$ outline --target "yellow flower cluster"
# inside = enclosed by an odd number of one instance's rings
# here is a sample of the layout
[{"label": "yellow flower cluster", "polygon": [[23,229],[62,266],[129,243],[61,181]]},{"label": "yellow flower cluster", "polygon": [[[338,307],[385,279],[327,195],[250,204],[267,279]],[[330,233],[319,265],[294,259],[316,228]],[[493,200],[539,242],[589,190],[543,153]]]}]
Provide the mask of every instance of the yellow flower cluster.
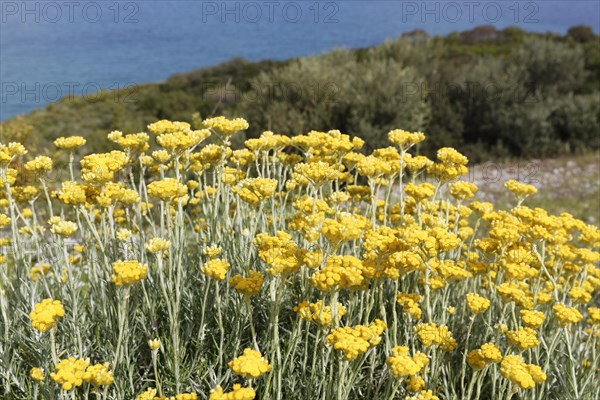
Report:
[{"label": "yellow flower cluster", "polygon": [[39,331],[44,332],[56,326],[58,318],[64,316],[64,310],[60,301],[51,299],[45,299],[41,302],[36,304],[33,311],[29,315],[33,327]]},{"label": "yellow flower cluster", "polygon": [[446,182],[451,181],[467,173],[468,169],[466,166],[468,159],[453,148],[448,147],[442,148],[437,151],[437,157],[440,162],[433,164],[427,168],[427,172],[441,181]]},{"label": "yellow flower cluster", "polygon": [[413,133],[399,129],[395,129],[388,133],[388,137],[389,141],[397,145],[404,151],[408,150],[411,147],[425,140],[425,135],[421,132],[415,132]]},{"label": "yellow flower cluster", "polygon": [[103,364],[96,364],[88,366],[83,376],[83,380],[87,381],[95,387],[103,386],[107,386],[113,383],[114,379],[112,372],[109,370],[109,366],[108,362]]},{"label": "yellow flower cluster", "polygon": [[466,295],[467,305],[470,310],[475,314],[477,314],[486,311],[490,306],[490,300],[475,293],[470,293]]},{"label": "yellow flower cluster", "polygon": [[146,391],[136,396],[134,400],[198,400],[198,395],[194,392],[186,393],[182,393],[167,397],[165,396],[156,396],[157,390],[154,388],[148,388]]},{"label": "yellow flower cluster", "polygon": [[491,363],[499,363],[502,359],[502,355],[500,350],[492,343],[484,343],[480,348],[473,350],[467,354],[467,361],[472,368],[476,370],[481,370],[487,365]]},{"label": "yellow flower cluster", "polygon": [[268,362],[261,354],[260,352],[249,348],[245,348],[242,355],[234,359],[228,363],[231,370],[238,375],[248,379],[255,379],[268,372],[271,371],[272,367]]},{"label": "yellow flower cluster", "polygon": [[256,395],[255,391],[249,387],[245,388],[238,384],[234,384],[230,392],[223,392],[222,386],[218,386],[210,392],[209,400],[254,400]]},{"label": "yellow flower cluster", "polygon": [[332,181],[336,179],[340,176],[340,171],[329,164],[322,161],[311,163],[302,163],[294,165],[294,171],[292,175],[292,181],[300,185],[307,185],[309,184],[317,188],[323,185],[324,183]]},{"label": "yellow flower cluster", "polygon": [[248,122],[242,118],[228,119],[222,116],[206,119],[203,122],[204,127],[213,129],[223,136],[230,136],[249,127]]},{"label": "yellow flower cluster", "polygon": [[128,286],[138,282],[145,278],[147,275],[147,266],[140,263],[134,260],[129,260],[125,261],[118,261],[113,263],[113,273],[111,276],[112,281],[118,286],[122,286],[123,285]]},{"label": "yellow flower cluster", "polygon": [[501,363],[500,373],[505,378],[509,380],[515,385],[520,388],[527,389],[532,389],[536,384],[540,384],[546,380],[546,375],[538,365],[530,364],[526,364],[520,355],[506,355]]},{"label": "yellow flower cluster", "polygon": [[143,153],[145,151],[149,148],[149,136],[145,133],[139,133],[123,135],[123,133],[119,131],[113,131],[106,136],[111,141],[117,144],[123,148],[130,151],[135,151],[139,153]]},{"label": "yellow flower cluster", "polygon": [[451,184],[450,190],[450,194],[454,197],[459,200],[464,200],[469,199],[474,197],[476,192],[477,192],[478,188],[475,184],[463,181],[458,181]]},{"label": "yellow flower cluster", "polygon": [[[315,303],[310,303],[306,301],[302,302],[293,308],[294,312],[298,313],[299,317],[304,320],[315,323],[323,327],[330,326],[333,320],[331,306],[324,306],[323,300],[320,300]],[[347,309],[343,305],[339,304],[337,305],[338,321],[347,313]]]},{"label": "yellow flower cluster", "polygon": [[513,180],[508,180],[510,181],[505,182],[504,187],[512,193],[519,199],[524,198],[530,195],[537,193],[537,189],[533,186],[528,184],[521,183],[517,181]]},{"label": "yellow flower cluster", "polygon": [[427,347],[435,345],[440,345],[441,348],[446,351],[451,351],[455,349],[457,345],[457,343],[446,325],[438,325],[434,323],[420,323],[414,327],[418,337],[422,344]]},{"label": "yellow flower cluster", "polygon": [[298,270],[301,266],[303,262],[303,253],[293,240],[290,234],[284,231],[278,231],[275,236],[271,236],[266,233],[257,234],[254,239],[254,243],[258,249],[259,258],[270,267],[265,271],[272,276],[286,276]]},{"label": "yellow flower cluster", "polygon": [[539,328],[545,319],[545,315],[543,312],[531,310],[527,310],[523,309],[524,310],[520,310],[520,316],[523,323],[527,327],[535,329]]},{"label": "yellow flower cluster", "polygon": [[61,360],[55,367],[55,372],[50,374],[51,378],[58,384],[61,385],[63,390],[72,390],[73,388],[81,386],[83,383],[86,370],[90,363],[89,359],[77,359],[71,356],[70,358]]},{"label": "yellow flower cluster", "polygon": [[165,178],[165,179],[153,182],[148,185],[148,194],[149,196],[158,198],[164,201],[173,201],[181,198],[186,195],[188,190],[187,186],[183,184],[176,179],[172,178]]},{"label": "yellow flower cluster", "polygon": [[237,186],[233,188],[233,192],[239,195],[243,201],[253,206],[257,206],[262,202],[273,196],[277,187],[277,182],[275,179],[257,178],[248,178],[239,182]]},{"label": "yellow flower cluster", "polygon": [[60,219],[60,217],[54,217],[49,220],[51,227],[50,231],[55,234],[65,237],[71,236],[77,231],[78,227],[76,223],[69,221],[65,221]]},{"label": "yellow flower cluster", "polygon": [[432,390],[423,390],[414,396],[409,396],[405,397],[405,400],[440,400],[439,397],[433,394]]},{"label": "yellow flower cluster", "polygon": [[203,249],[203,254],[211,259],[213,259],[217,257],[221,254],[222,250],[222,248],[216,245],[210,245],[212,246],[208,246]]},{"label": "yellow flower cluster", "polygon": [[161,252],[165,252],[170,248],[171,244],[172,243],[168,240],[163,239],[161,238],[151,238],[146,244],[146,249],[151,253],[155,254]]},{"label": "yellow flower cluster", "polygon": [[397,303],[403,306],[403,312],[409,314],[412,318],[416,320],[421,318],[422,312],[419,303],[422,299],[422,296],[417,294],[411,293],[398,293],[396,296]]},{"label": "yellow flower cluster", "polygon": [[124,152],[118,151],[113,151],[109,153],[87,155],[80,161],[82,177],[85,182],[92,185],[102,185],[114,179],[114,174],[123,168],[127,163],[129,158]]},{"label": "yellow flower cluster", "polygon": [[568,307],[561,303],[557,303],[553,305],[552,309],[560,325],[564,327],[573,323],[576,323],[582,320],[583,318],[582,314],[575,308],[571,307]]},{"label": "yellow flower cluster", "polygon": [[423,371],[425,367],[429,362],[429,358],[422,352],[417,352],[413,357],[409,356],[409,348],[405,346],[397,346],[392,349],[392,356],[388,357],[386,361],[387,364],[390,368],[393,375],[399,379],[409,376],[413,376]]},{"label": "yellow flower cluster", "polygon": [[24,164],[24,166],[27,171],[46,172],[51,171],[53,166],[53,162],[51,158],[46,156],[37,156],[32,160]]},{"label": "yellow flower cluster", "polygon": [[230,264],[226,260],[222,259],[211,259],[202,266],[202,272],[209,277],[218,280],[224,280],[228,269],[230,268]]},{"label": "yellow flower cluster", "polygon": [[368,221],[364,217],[347,213],[339,213],[336,217],[336,219],[324,219],[322,226],[322,232],[324,237],[335,247],[336,247],[345,242],[354,240],[359,238],[364,230],[368,225]]},{"label": "yellow flower cluster", "polygon": [[310,284],[323,292],[330,292],[337,291],[344,288],[356,288],[360,286],[363,281],[362,270],[362,263],[357,257],[346,255],[348,256],[338,256],[328,257],[325,262],[325,266],[313,274],[310,279]]},{"label": "yellow flower cluster", "polygon": [[54,145],[59,148],[71,151],[82,146],[86,143],[86,139],[80,136],[72,136],[70,137],[62,137],[58,138],[54,141]]},{"label": "yellow flower cluster", "polygon": [[342,327],[334,329],[326,338],[327,344],[332,345],[335,350],[342,351],[345,358],[349,361],[353,360],[365,352],[371,347],[375,346],[381,342],[381,335],[387,327],[386,323],[381,320],[377,319],[367,326],[362,325],[358,325],[354,327]]},{"label": "yellow flower cluster", "polygon": [[35,368],[31,368],[30,373],[30,377],[36,381],[40,382],[44,380],[46,378],[42,369],[37,367],[33,367]]},{"label": "yellow flower cluster", "polygon": [[243,295],[243,296],[248,297],[256,296],[260,291],[264,281],[264,277],[263,274],[257,271],[250,271],[248,277],[244,277],[238,274],[229,279],[229,283],[235,290]]}]

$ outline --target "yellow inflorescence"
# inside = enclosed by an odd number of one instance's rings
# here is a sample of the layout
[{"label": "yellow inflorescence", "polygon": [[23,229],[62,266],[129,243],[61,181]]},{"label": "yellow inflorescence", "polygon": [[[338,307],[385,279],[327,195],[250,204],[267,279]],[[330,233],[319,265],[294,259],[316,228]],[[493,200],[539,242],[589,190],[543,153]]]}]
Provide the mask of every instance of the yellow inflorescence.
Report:
[{"label": "yellow inflorescence", "polygon": [[219,133],[224,136],[230,136],[240,131],[247,129],[249,125],[245,119],[241,118],[236,118],[231,120],[221,116],[207,119],[206,118],[203,122],[204,127],[213,129]]},{"label": "yellow inflorescence", "polygon": [[82,385],[84,380],[86,369],[90,363],[89,359],[77,359],[71,356],[70,358],[61,360],[55,367],[55,372],[50,374],[51,378],[65,390],[71,390]]},{"label": "yellow inflorescence", "polygon": [[44,332],[56,326],[57,320],[65,314],[64,310],[60,301],[59,300],[45,299],[35,305],[34,310],[29,315],[33,327],[39,331]]},{"label": "yellow inflorescence", "polygon": [[73,150],[82,146],[86,143],[86,139],[80,136],[72,136],[70,137],[60,137],[54,141],[55,146],[62,149],[69,150]]},{"label": "yellow inflorescence", "polygon": [[170,247],[171,245],[171,241],[160,238],[151,238],[146,244],[146,248],[149,252],[154,254],[167,251]]},{"label": "yellow inflorescence", "polygon": [[261,354],[260,352],[252,349],[247,348],[243,351],[243,355],[236,358],[229,362],[228,364],[231,370],[238,375],[248,379],[255,379],[268,372],[271,371],[272,367],[268,362]]},{"label": "yellow inflorescence", "polygon": [[492,343],[487,343],[482,345],[479,349],[475,349],[467,354],[467,361],[472,368],[477,370],[483,369],[487,365],[491,363],[499,363],[502,359],[502,355],[500,349]]},{"label": "yellow inflorescence", "polygon": [[398,346],[393,348],[392,349],[392,356],[388,357],[386,362],[394,376],[399,379],[409,376],[413,376],[423,371],[425,367],[429,362],[429,358],[424,353],[418,352],[411,357],[409,354],[409,348],[405,346]]},{"label": "yellow inflorescence", "polygon": [[229,392],[223,392],[222,386],[218,386],[210,392],[209,400],[251,400],[255,399],[256,393],[252,388],[248,387],[243,387],[239,384],[234,384],[232,390]]},{"label": "yellow inflorescence", "polygon": [[[330,326],[333,320],[331,306],[324,306],[323,300],[320,300],[315,303],[310,303],[305,301],[292,308],[298,314],[301,319],[311,322],[314,322],[319,325],[325,327]],[[342,304],[337,304],[338,321],[346,314],[347,310]]]},{"label": "yellow inflorescence", "polygon": [[255,296],[259,293],[264,281],[264,277],[263,274],[257,271],[250,271],[248,277],[244,277],[241,275],[236,275],[229,279],[229,283],[234,289],[246,297],[250,297]]},{"label": "yellow inflorescence", "polygon": [[546,380],[546,375],[539,366],[532,364],[526,364],[520,356],[514,355],[507,355],[502,361],[500,371],[503,377],[511,381],[515,385],[520,388],[527,389],[532,389],[536,384],[540,384]]},{"label": "yellow inflorescence", "polygon": [[558,321],[561,326],[566,326],[581,321],[583,318],[582,314],[575,308],[571,307],[568,307],[561,303],[557,303],[551,307]]},{"label": "yellow inflorescence", "polygon": [[486,311],[490,306],[490,300],[475,293],[470,293],[466,295],[467,305],[470,310],[475,314],[477,314]]},{"label": "yellow inflorescence", "polygon": [[397,303],[403,305],[403,312],[409,314],[413,319],[417,320],[421,318],[422,312],[419,303],[422,299],[422,296],[417,294],[411,293],[398,293],[396,296]]},{"label": "yellow inflorescence", "polygon": [[147,275],[147,267],[137,261],[130,260],[128,261],[118,261],[113,263],[113,273],[111,276],[112,281],[118,286],[122,286],[123,285],[128,286],[138,282],[145,278]]},{"label": "yellow inflorescence", "polygon": [[520,315],[524,325],[530,328],[536,329],[539,328],[545,319],[545,314],[540,311],[528,310],[520,310]]},{"label": "yellow inflorescence", "polygon": [[224,280],[228,269],[230,268],[230,264],[226,261],[222,259],[211,259],[202,266],[202,272],[206,275],[214,279],[219,280]]},{"label": "yellow inflorescence", "polygon": [[46,378],[42,369],[37,367],[33,367],[35,368],[31,368],[30,373],[30,377],[36,381],[40,382],[44,380]]},{"label": "yellow inflorescence", "polygon": [[440,345],[441,348],[446,351],[451,351],[455,349],[457,345],[456,341],[453,337],[447,326],[443,325],[438,326],[436,323],[422,323],[415,326],[415,329],[419,339],[423,345],[427,346]]},{"label": "yellow inflorescence", "polygon": [[95,387],[103,386],[107,386],[112,384],[114,380],[113,373],[109,370],[109,366],[108,362],[103,364],[97,364],[88,366],[83,376],[83,380],[88,382]]},{"label": "yellow inflorescence", "polygon": [[381,341],[381,335],[388,326],[381,320],[377,319],[368,326],[358,325],[354,327],[344,327],[334,329],[326,338],[327,344],[332,345],[334,349],[342,352],[347,360],[351,361],[367,351],[370,347],[375,346]]},{"label": "yellow inflorescence", "polygon": [[274,195],[277,186],[277,182],[275,179],[255,178],[249,178],[241,181],[237,186],[233,188],[234,193],[238,194],[242,200],[251,205],[256,206],[267,199]]},{"label": "yellow inflorescence", "polygon": [[187,186],[181,183],[177,180],[173,178],[165,178],[165,179],[153,182],[148,185],[148,194],[149,196],[158,198],[164,201],[169,201],[181,198],[187,194],[188,190]]}]

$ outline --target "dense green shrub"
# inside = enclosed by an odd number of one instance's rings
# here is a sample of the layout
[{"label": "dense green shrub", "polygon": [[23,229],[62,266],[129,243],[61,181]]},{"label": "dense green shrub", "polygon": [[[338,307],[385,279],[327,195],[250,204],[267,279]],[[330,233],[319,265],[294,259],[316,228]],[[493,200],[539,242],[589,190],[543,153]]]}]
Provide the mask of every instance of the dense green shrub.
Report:
[{"label": "dense green shrub", "polygon": [[[510,27],[499,31],[489,25],[465,32],[433,37],[421,31],[412,32],[372,48],[333,51],[322,55],[283,61],[253,62],[237,59],[212,67],[175,75],[163,83],[138,85],[118,92],[105,92],[94,98],[66,99],[30,113],[23,120],[33,128],[28,144],[48,147],[49,142],[60,135],[77,134],[89,137],[87,150],[104,151],[105,141],[98,140],[113,129],[135,132],[144,131],[148,123],[161,119],[190,121],[193,112],[205,117],[212,115],[244,116],[250,119],[251,126],[246,136],[257,136],[263,128],[290,135],[315,130],[339,129],[345,133],[359,134],[367,140],[367,149],[382,146],[386,130],[396,128],[425,131],[430,139],[418,151],[428,155],[441,146],[460,146],[473,161],[510,157],[541,157],[576,151],[600,149],[597,133],[600,129],[600,37],[584,27],[574,27],[565,35],[527,33],[518,28]],[[0,123],[0,132],[12,121]],[[240,144],[244,138],[240,135],[234,144]],[[9,135],[3,134],[2,141],[9,140]],[[14,126],[3,130],[13,132]]]}]

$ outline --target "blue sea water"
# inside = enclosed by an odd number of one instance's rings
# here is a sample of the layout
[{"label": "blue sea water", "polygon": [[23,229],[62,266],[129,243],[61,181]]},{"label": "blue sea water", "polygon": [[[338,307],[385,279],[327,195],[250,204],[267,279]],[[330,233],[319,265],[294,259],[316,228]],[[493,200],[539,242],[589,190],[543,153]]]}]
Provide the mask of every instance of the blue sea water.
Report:
[{"label": "blue sea water", "polygon": [[565,33],[572,25],[586,24],[600,31],[600,4],[599,0],[483,1],[367,1],[363,0],[309,1],[210,1],[188,0],[158,1],[147,0],[127,1],[106,0],[88,1],[16,1],[0,0],[0,120],[24,113],[65,96],[93,96],[98,89],[125,89],[134,84],[163,80],[173,74],[216,64],[235,57],[243,57],[251,60],[287,58],[321,53],[336,47],[352,48],[371,46],[416,29],[422,29],[431,34],[445,34],[486,24],[501,28],[513,25],[529,31]]}]

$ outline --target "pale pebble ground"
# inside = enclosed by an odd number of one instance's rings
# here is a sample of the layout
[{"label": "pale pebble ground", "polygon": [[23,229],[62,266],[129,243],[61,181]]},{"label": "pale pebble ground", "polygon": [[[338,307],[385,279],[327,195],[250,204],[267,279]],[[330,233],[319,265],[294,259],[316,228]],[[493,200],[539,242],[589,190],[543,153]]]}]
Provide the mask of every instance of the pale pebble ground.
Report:
[{"label": "pale pebble ground", "polygon": [[534,185],[538,189],[538,193],[525,200],[524,205],[531,207],[542,207],[554,214],[568,212],[590,224],[598,225],[600,218],[600,152],[582,155],[540,160],[504,162],[490,162],[471,166],[469,173],[464,179],[474,183],[480,188],[476,196],[476,200],[493,202],[499,208],[507,208],[515,203],[515,199],[503,186],[504,182],[513,179]]}]

